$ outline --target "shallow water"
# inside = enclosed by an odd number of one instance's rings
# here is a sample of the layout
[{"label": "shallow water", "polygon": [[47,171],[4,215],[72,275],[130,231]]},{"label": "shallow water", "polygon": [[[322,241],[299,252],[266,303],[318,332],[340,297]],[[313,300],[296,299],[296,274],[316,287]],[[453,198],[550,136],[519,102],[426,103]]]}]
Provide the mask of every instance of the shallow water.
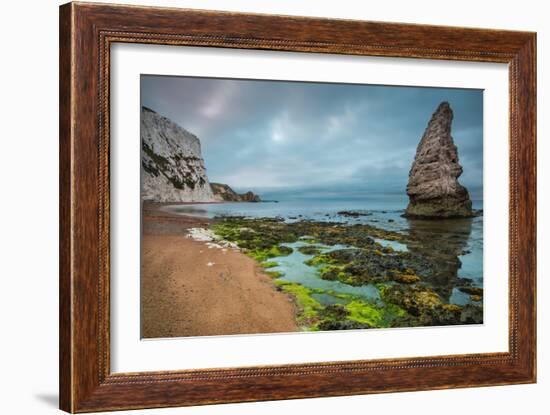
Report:
[{"label": "shallow water", "polygon": [[462,306],[470,303],[475,304],[480,304],[470,300],[470,295],[463,292],[456,288],[453,288],[449,303],[454,304],[460,305]]},{"label": "shallow water", "polygon": [[[357,287],[353,286],[337,281],[330,281],[321,279],[316,267],[306,265],[305,261],[314,257],[314,255],[307,255],[300,252],[297,248],[310,245],[306,242],[298,241],[299,242],[281,244],[293,249],[291,255],[271,258],[267,261],[279,263],[277,267],[270,268],[270,271],[278,271],[285,274],[279,278],[282,280],[300,284],[311,289],[319,289],[325,291],[333,291],[340,294],[347,294],[373,301],[380,300],[379,290],[371,284]],[[321,252],[328,252],[334,250],[348,248],[343,245],[326,246],[319,244],[314,245],[321,247]],[[329,294],[324,293],[323,301],[328,304],[339,302],[337,298]]]},{"label": "shallow water", "polygon": [[383,246],[384,247],[389,247],[396,251],[404,252],[408,251],[407,245],[397,241],[396,241],[380,239],[381,238],[373,238],[375,242],[376,242]]}]

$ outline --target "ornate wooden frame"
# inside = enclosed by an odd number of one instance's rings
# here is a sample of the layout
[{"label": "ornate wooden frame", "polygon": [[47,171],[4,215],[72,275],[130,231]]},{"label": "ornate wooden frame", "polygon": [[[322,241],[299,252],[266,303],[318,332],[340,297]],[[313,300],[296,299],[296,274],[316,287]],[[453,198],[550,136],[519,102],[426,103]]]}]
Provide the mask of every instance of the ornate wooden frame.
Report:
[{"label": "ornate wooden frame", "polygon": [[[233,13],[99,4],[70,3],[60,7],[60,408],[69,412],[80,412],[343,395],[536,382],[536,322],[535,318],[536,246],[536,33],[449,27]],[[509,352],[415,358],[297,364],[278,366],[137,373],[110,373],[109,312],[109,72],[110,45],[115,42],[161,44],[273,50],[508,63],[510,88],[510,235]]]}]

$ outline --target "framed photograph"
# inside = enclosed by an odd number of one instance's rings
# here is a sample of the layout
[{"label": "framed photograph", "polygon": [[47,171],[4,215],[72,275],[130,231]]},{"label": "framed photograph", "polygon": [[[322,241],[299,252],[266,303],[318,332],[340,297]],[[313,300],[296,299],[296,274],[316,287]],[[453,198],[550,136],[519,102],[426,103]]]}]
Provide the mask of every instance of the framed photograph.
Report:
[{"label": "framed photograph", "polygon": [[536,34],[525,32],[81,3],[70,3],[60,7],[60,407],[68,413],[527,383],[536,382],[536,161]]}]

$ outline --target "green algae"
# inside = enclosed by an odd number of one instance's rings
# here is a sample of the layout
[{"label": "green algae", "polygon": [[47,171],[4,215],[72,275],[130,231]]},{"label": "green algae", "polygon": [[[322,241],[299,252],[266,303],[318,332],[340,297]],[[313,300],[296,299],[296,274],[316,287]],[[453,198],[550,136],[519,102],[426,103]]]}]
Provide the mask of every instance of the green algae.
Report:
[{"label": "green algae", "polygon": [[245,251],[246,255],[247,254],[259,262],[263,262],[269,260],[267,259],[289,255],[293,252],[292,248],[280,245],[281,246],[273,246],[268,249],[256,249],[249,251]]},{"label": "green algae", "polygon": [[293,235],[287,235],[287,237],[280,240],[267,233],[261,232],[246,226],[240,220],[235,222],[229,221],[221,223],[212,224],[212,229],[217,235],[226,240],[236,243],[247,254],[259,262],[264,262],[271,258],[282,256],[287,256],[293,252],[292,248],[279,244],[288,240],[292,241],[297,238]]},{"label": "green algae", "polygon": [[265,271],[265,275],[266,274],[272,278],[274,279],[282,277],[284,274],[283,272],[277,271]]},{"label": "green algae", "polygon": [[[283,291],[291,295],[294,299],[298,307],[297,323],[304,329],[312,331],[330,329],[330,330],[341,329],[380,328],[391,327],[391,323],[396,319],[406,316],[406,310],[394,304],[377,304],[349,294],[338,293],[332,290],[310,289],[300,284],[281,280],[275,280],[275,284]],[[318,300],[313,297],[314,294],[323,294],[332,296],[344,301],[326,306],[322,305]]]},{"label": "green algae", "polygon": [[407,313],[404,309],[394,304],[388,303],[379,304],[372,302],[368,302],[358,297],[346,294],[337,294],[337,297],[350,301],[345,305],[345,309],[349,312],[347,319],[361,323],[365,323],[374,328],[386,328],[391,326],[392,321],[398,318],[404,317]]},{"label": "green algae", "polygon": [[319,268],[319,275],[321,279],[332,281],[339,281],[346,284],[350,285],[354,285],[354,280],[352,276],[345,271],[346,265],[327,265]]},{"label": "green algae", "polygon": [[241,228],[233,225],[225,224],[212,224],[212,230],[219,236],[226,240],[234,242],[238,241],[240,237],[241,232]]},{"label": "green algae", "polygon": [[300,284],[290,282],[282,280],[276,280],[275,284],[285,292],[293,296],[299,309],[298,317],[297,319],[299,324],[309,329],[317,322],[319,313],[323,308],[321,304],[315,299],[311,295],[314,291]]},{"label": "green algae", "polygon": [[327,254],[320,254],[312,258],[305,261],[304,262],[306,265],[313,266],[323,265],[328,264],[332,264],[336,262],[336,260],[332,258]]},{"label": "green algae", "polygon": [[347,318],[350,320],[368,324],[372,327],[382,327],[384,319],[384,314],[382,310],[362,301],[358,300],[353,300],[344,307],[349,313]]}]

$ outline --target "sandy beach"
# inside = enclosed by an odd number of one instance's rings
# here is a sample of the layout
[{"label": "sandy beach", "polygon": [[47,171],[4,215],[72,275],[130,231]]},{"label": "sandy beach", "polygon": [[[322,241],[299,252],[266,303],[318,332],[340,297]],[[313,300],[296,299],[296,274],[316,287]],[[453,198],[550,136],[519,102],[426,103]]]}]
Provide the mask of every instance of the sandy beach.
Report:
[{"label": "sandy beach", "polygon": [[239,251],[229,248],[209,247],[207,243],[188,238],[188,229],[208,226],[208,219],[172,215],[159,210],[159,205],[145,205],[143,211],[142,255],[141,272],[141,333],[143,338],[262,333],[299,331],[295,320],[296,308],[292,299],[286,294],[277,290],[271,278],[265,274],[255,261]]}]

